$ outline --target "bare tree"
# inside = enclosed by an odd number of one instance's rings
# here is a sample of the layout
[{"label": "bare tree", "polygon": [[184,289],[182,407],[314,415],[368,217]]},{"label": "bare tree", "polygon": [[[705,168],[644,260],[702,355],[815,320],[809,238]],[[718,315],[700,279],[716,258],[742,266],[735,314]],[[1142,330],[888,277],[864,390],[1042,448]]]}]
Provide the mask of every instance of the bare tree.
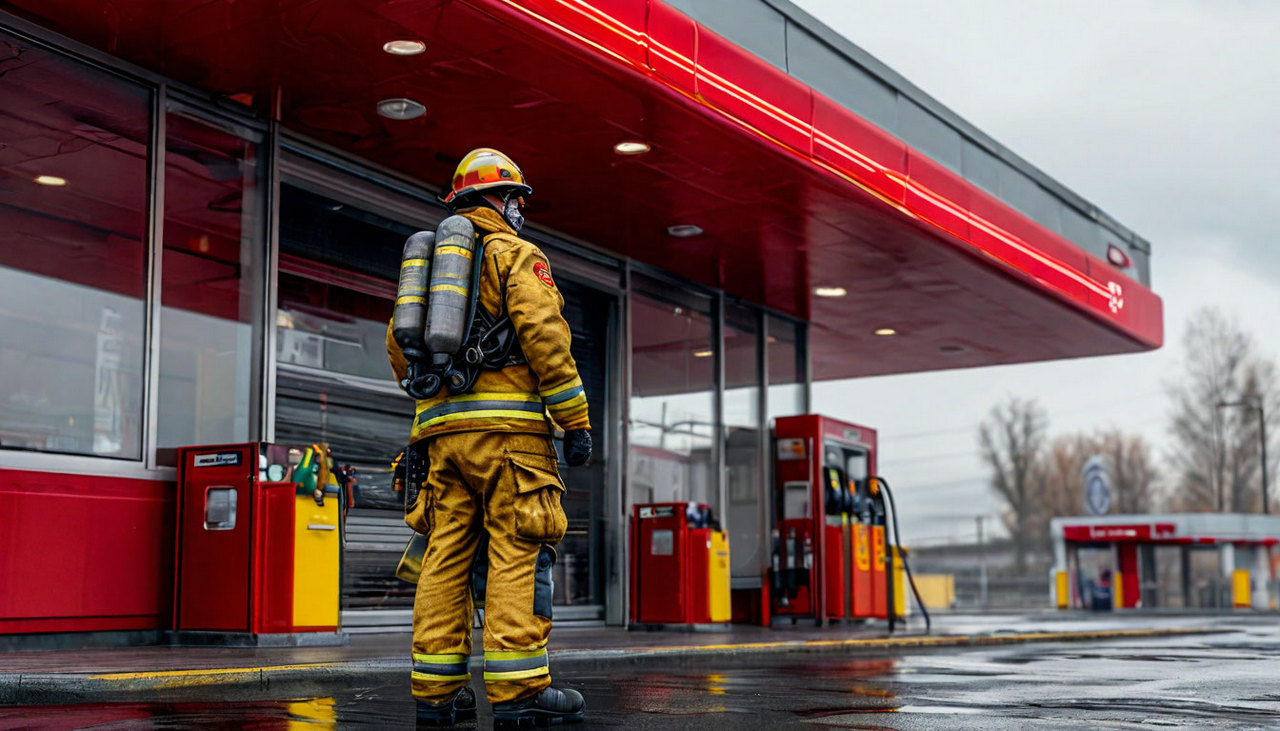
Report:
[{"label": "bare tree", "polygon": [[1034,399],[1026,400],[1011,396],[1007,403],[995,405],[980,427],[979,440],[982,457],[991,470],[991,485],[1008,505],[1003,519],[1014,541],[1016,567],[1020,572],[1025,569],[1027,553],[1037,540],[1034,516],[1040,511],[1040,497],[1037,488],[1037,471],[1042,463],[1046,437],[1047,417],[1042,407]]},{"label": "bare tree", "polygon": [[[1256,512],[1261,508],[1260,427],[1257,404],[1261,404],[1267,416],[1269,436],[1275,434],[1280,423],[1280,393],[1275,364],[1258,356],[1251,337],[1216,309],[1208,307],[1193,314],[1183,338],[1184,366],[1183,380],[1169,388],[1173,404],[1170,427],[1175,447],[1169,459],[1174,475],[1169,503],[1173,509],[1185,511]],[[1247,404],[1243,408],[1223,404]]]},{"label": "bare tree", "polygon": [[1052,517],[1078,515],[1083,512],[1083,469],[1087,460],[1095,451],[1093,440],[1082,433],[1055,437],[1048,445],[1046,456],[1037,474],[1036,485],[1038,507],[1031,522],[1034,526],[1035,534],[1040,537],[1040,547],[1047,551],[1051,544],[1048,528]]},{"label": "bare tree", "polygon": [[1038,531],[1044,525],[1044,546],[1048,545],[1047,525],[1053,517],[1079,515],[1084,511],[1084,466],[1093,455],[1101,455],[1107,464],[1112,494],[1111,513],[1140,514],[1150,512],[1155,502],[1157,482],[1157,469],[1150,447],[1141,436],[1125,433],[1118,429],[1108,429],[1089,435],[1082,433],[1056,436],[1049,443],[1044,461],[1038,475],[1039,512],[1030,519]]}]

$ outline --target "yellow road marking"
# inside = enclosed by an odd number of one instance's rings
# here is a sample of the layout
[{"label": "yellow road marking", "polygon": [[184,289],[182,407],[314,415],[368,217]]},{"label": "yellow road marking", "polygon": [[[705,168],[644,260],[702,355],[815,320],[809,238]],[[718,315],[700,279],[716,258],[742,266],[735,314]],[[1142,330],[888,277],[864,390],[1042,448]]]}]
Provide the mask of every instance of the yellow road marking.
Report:
[{"label": "yellow road marking", "polygon": [[[705,645],[629,648],[598,648],[606,653],[619,651],[643,654],[705,652],[728,650],[809,649],[833,647],[852,647],[875,648],[946,646],[980,646],[1027,642],[1117,639],[1201,634],[1209,634],[1219,631],[1213,628],[1169,628],[1165,629],[1126,629],[1023,633],[999,635],[912,636],[876,638],[761,642]],[[91,675],[87,679],[107,681],[165,681],[156,683],[155,687],[178,687],[214,684],[238,676],[296,670],[340,667],[345,661],[253,667],[195,669],[106,673]],[[590,652],[592,648],[574,648],[567,651],[576,654]],[[551,660],[560,653],[550,651]]]},{"label": "yellow road marking", "polygon": [[194,669],[155,671],[109,673],[87,676],[91,679],[100,680],[118,680],[172,678],[200,676],[222,676],[301,669],[332,667],[337,663],[310,663],[289,665],[254,667]]},{"label": "yellow road marking", "polygon": [[728,644],[634,648],[619,648],[635,652],[656,652],[673,651],[688,652],[734,650],[758,650],[788,648],[800,649],[834,647],[872,647],[988,645],[1059,640],[1066,641],[1089,639],[1109,639],[1182,635],[1212,633],[1214,629],[1188,628],[1158,629],[1126,629],[1025,633],[994,635],[946,635],[824,640],[800,640]]}]

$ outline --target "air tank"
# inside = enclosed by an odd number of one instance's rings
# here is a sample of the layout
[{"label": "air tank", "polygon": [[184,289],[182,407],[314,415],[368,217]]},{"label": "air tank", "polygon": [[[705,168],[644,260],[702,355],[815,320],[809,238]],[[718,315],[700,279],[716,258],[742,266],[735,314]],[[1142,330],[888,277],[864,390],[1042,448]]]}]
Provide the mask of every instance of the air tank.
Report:
[{"label": "air tank", "polygon": [[476,243],[474,227],[467,218],[456,215],[445,219],[437,228],[430,276],[426,344],[435,364],[448,363],[453,355],[459,351],[465,337],[469,319],[473,268]]},{"label": "air tank", "polygon": [[403,248],[396,302],[393,313],[392,335],[409,362],[424,362],[429,358],[425,329],[427,317],[427,290],[435,233],[427,231],[421,231],[410,235]]}]

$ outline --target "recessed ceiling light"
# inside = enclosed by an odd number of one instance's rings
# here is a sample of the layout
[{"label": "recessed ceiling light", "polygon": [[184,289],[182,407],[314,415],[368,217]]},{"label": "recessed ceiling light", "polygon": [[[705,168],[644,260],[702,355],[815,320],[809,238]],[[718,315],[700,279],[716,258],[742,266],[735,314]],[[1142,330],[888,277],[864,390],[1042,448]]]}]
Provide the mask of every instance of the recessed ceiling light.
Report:
[{"label": "recessed ceiling light", "polygon": [[709,357],[713,355],[713,351],[709,349],[694,351],[692,355],[699,358]]},{"label": "recessed ceiling light", "polygon": [[426,44],[418,40],[395,40],[387,42],[383,46],[383,50],[390,54],[400,56],[409,56],[421,54],[426,51]]},{"label": "recessed ceiling light", "polygon": [[380,115],[395,120],[409,120],[424,116],[426,109],[421,103],[407,98],[396,98],[379,101],[377,105],[377,110]]},{"label": "recessed ceiling light", "polygon": [[624,141],[614,145],[614,150],[617,154],[627,156],[641,155],[650,151],[652,147],[648,144],[640,141]]},{"label": "recessed ceiling light", "polygon": [[814,288],[815,295],[822,297],[841,297],[846,296],[847,292],[846,288],[835,286],[819,286]]},{"label": "recessed ceiling light", "polygon": [[681,238],[685,238],[697,236],[702,234],[703,230],[698,226],[690,224],[679,224],[670,226],[666,229],[668,234],[674,237]]},{"label": "recessed ceiling light", "polygon": [[67,180],[61,177],[49,175],[39,175],[33,179],[35,183],[42,185],[54,187],[59,187],[67,185]]},{"label": "recessed ceiling light", "polygon": [[874,331],[874,334],[880,336],[888,336],[897,335],[897,330],[890,328],[879,328]]}]

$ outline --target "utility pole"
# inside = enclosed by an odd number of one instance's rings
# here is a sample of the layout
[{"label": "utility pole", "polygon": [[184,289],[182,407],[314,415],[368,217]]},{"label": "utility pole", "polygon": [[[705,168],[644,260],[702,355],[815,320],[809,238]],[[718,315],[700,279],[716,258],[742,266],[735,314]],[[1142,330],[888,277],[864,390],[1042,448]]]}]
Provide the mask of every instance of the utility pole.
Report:
[{"label": "utility pole", "polygon": [[983,610],[987,610],[988,600],[988,586],[987,563],[984,540],[983,523],[985,516],[979,515],[975,517],[977,528],[977,540],[979,552],[980,570],[980,597],[979,602],[980,606]]},{"label": "utility pole", "polygon": [[1260,434],[1261,476],[1262,510],[1264,514],[1269,514],[1269,493],[1268,476],[1267,441],[1265,411],[1262,397],[1258,396],[1255,402],[1244,401],[1232,402],[1219,402],[1215,405],[1220,409],[1228,407],[1243,407],[1258,414]]}]

